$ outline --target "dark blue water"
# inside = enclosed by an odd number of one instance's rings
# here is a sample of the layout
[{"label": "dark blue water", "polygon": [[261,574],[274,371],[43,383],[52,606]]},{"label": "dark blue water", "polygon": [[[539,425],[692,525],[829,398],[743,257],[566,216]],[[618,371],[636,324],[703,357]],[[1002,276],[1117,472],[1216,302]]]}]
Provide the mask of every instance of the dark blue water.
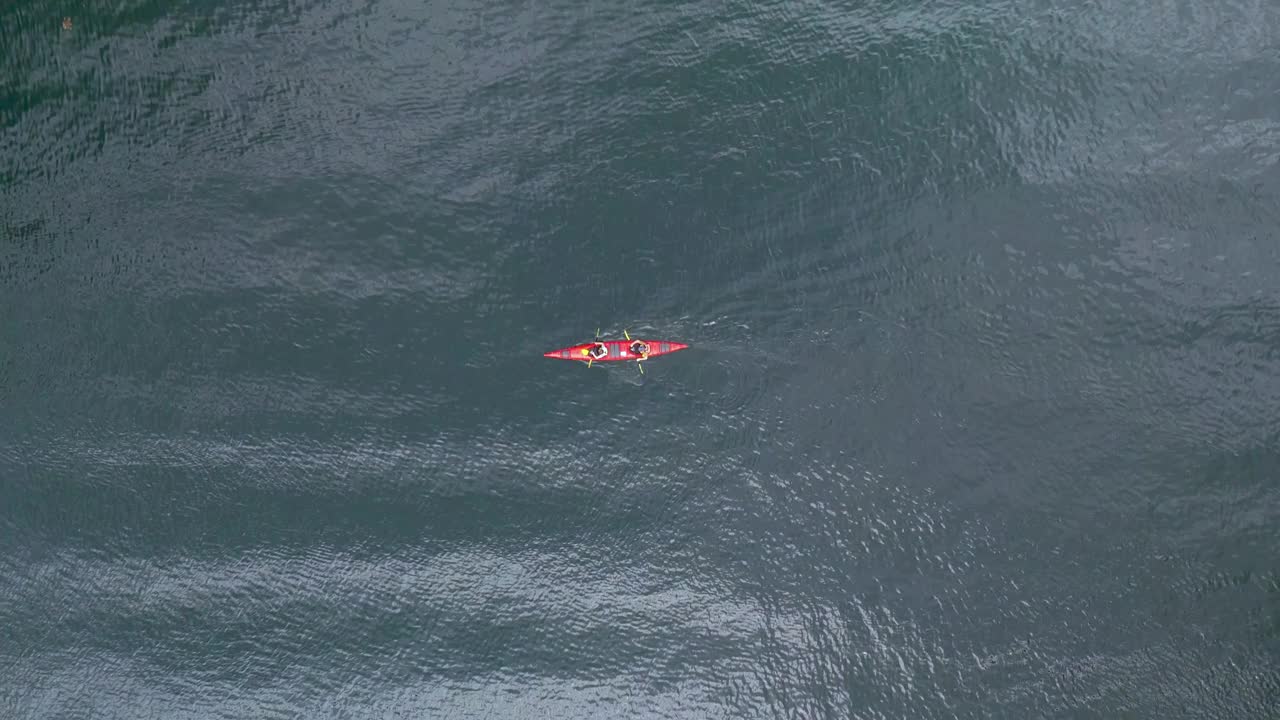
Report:
[{"label": "dark blue water", "polygon": [[[44,5],[22,0],[0,9],[0,710],[2,718],[1272,718],[1280,713],[1280,6],[1268,2],[1182,3],[295,3]],[[645,364],[587,368],[540,355],[591,338],[597,331],[690,342],[692,348]]]}]

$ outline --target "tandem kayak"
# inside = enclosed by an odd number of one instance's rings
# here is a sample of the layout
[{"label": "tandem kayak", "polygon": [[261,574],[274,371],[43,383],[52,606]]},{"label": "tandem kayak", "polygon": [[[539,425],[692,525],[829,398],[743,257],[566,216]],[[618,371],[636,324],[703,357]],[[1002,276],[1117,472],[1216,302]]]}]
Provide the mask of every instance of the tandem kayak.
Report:
[{"label": "tandem kayak", "polygon": [[[605,346],[608,352],[605,356],[594,359],[594,362],[610,362],[633,361],[642,359],[631,351],[631,344],[637,340],[648,345],[649,351],[645,359],[649,359],[688,348],[687,344],[666,340],[658,340],[634,338],[627,340],[611,340],[597,341]],[[598,342],[589,342],[544,353],[544,357],[558,359],[586,362],[591,359],[590,351]]]}]

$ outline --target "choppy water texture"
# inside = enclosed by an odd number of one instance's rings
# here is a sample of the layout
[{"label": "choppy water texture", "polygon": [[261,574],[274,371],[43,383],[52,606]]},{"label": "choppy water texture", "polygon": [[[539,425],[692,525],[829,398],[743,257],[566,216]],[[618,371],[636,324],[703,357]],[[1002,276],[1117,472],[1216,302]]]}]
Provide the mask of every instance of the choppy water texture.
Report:
[{"label": "choppy water texture", "polygon": [[[19,0],[0,8],[0,712],[4,718],[1266,718],[1280,716],[1280,9],[1272,2],[538,3],[293,2],[45,4]],[[693,349],[635,367],[590,368],[541,358],[541,352],[589,338],[596,330],[689,341]]]}]

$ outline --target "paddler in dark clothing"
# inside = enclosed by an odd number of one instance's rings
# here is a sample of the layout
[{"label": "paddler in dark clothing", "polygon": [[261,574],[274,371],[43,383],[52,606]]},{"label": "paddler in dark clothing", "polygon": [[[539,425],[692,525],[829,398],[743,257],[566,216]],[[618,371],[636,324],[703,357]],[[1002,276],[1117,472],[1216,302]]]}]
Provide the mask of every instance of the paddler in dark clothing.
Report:
[{"label": "paddler in dark clothing", "polygon": [[583,351],[595,360],[604,358],[608,353],[607,346],[601,342],[596,342],[588,349]]},{"label": "paddler in dark clothing", "polygon": [[647,344],[640,340],[634,340],[630,346],[631,353],[642,359],[646,359],[650,351]]}]

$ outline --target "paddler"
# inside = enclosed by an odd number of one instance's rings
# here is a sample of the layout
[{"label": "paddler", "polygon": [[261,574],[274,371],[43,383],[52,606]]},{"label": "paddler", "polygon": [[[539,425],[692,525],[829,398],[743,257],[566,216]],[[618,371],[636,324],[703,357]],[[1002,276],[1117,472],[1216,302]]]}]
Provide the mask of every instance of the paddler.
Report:
[{"label": "paddler", "polygon": [[597,360],[604,358],[608,353],[607,346],[602,342],[596,342],[589,348],[583,348],[583,354],[590,356],[592,359]]},{"label": "paddler", "polygon": [[650,351],[647,343],[637,339],[632,342],[630,346],[630,352],[641,359],[646,359]]}]

